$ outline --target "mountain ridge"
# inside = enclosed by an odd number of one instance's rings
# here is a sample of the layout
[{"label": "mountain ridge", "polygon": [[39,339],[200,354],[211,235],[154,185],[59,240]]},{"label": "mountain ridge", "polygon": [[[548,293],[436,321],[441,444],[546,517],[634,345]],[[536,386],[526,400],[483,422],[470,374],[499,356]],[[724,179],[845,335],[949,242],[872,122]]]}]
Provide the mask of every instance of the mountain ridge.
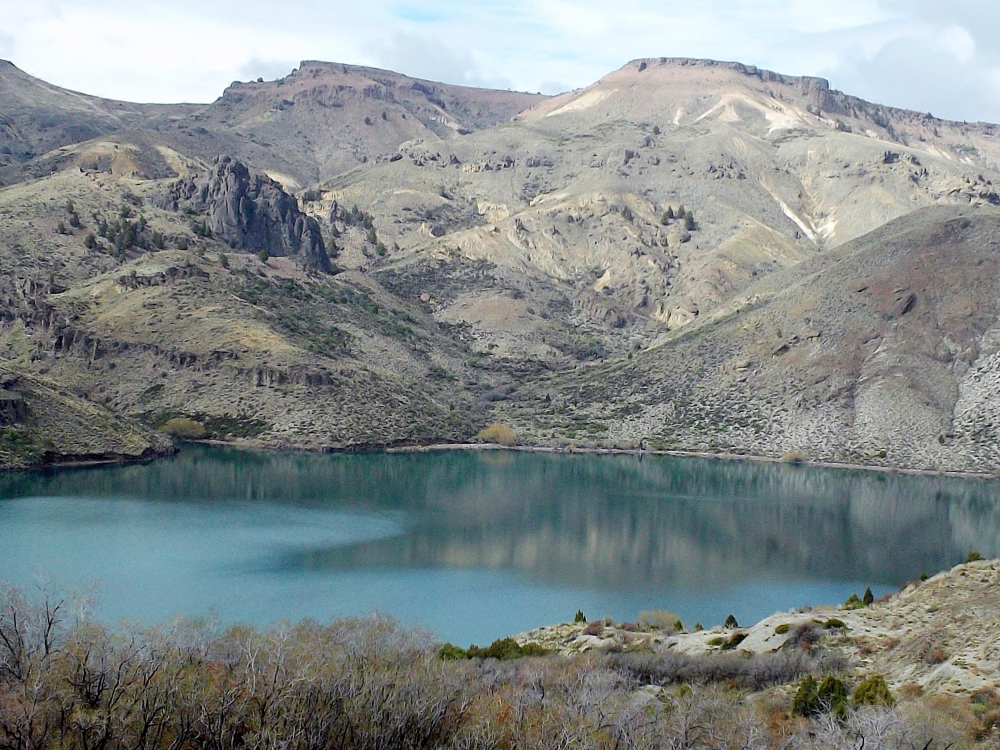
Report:
[{"label": "mountain ridge", "polygon": [[[217,439],[314,449],[466,442],[491,423],[506,423],[528,445],[684,449],[947,471],[996,472],[1000,459],[990,447],[1000,435],[986,381],[993,382],[998,292],[981,269],[995,263],[1000,147],[995,125],[957,123],[870,103],[833,90],[825,79],[785,76],[746,65],[680,58],[644,58],[629,63],[589,86],[552,97],[441,84],[367,67],[308,61],[279,81],[236,82],[207,105],[81,104],[78,96],[0,67],[0,97],[12,136],[34,146],[0,166],[0,263],[14,272],[0,282],[0,357],[26,377],[44,377],[151,428],[180,416],[199,422]],[[254,224],[257,198],[219,184],[204,200],[169,200],[184,185],[199,185],[220,164],[269,190],[266,226]],[[256,237],[290,238],[269,253]],[[129,116],[109,130],[117,106]]]}]

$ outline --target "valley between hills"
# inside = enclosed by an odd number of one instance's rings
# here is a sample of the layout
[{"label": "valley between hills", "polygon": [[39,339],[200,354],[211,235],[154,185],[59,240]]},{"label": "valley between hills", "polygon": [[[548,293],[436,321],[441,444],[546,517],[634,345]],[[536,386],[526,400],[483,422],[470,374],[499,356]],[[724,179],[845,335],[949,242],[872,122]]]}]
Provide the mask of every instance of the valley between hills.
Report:
[{"label": "valley between hills", "polygon": [[875,105],[834,90],[822,79],[790,77],[736,63],[662,58],[633,61],[588,87],[553,97],[450,86],[372,68],[308,61],[279,81],[235,82],[208,105],[141,105],[61,90],[0,62],[0,469],[151,457],[173,450],[172,434],[256,446],[331,451],[500,440],[532,447],[685,451],[919,470],[996,474],[1000,467],[1000,128]]}]

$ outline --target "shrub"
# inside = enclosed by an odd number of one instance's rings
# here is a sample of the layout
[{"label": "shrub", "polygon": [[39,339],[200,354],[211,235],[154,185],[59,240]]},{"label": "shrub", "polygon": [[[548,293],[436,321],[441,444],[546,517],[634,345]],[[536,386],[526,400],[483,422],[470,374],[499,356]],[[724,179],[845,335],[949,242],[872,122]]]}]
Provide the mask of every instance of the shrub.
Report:
[{"label": "shrub", "polygon": [[823,623],[823,627],[826,629],[846,629],[846,623],[838,618],[830,618]]},{"label": "shrub", "polygon": [[447,642],[439,648],[438,654],[441,659],[447,661],[456,661],[468,659],[469,655],[467,650]]},{"label": "shrub", "polygon": [[800,646],[806,648],[810,648],[816,644],[820,638],[820,634],[812,623],[802,623],[796,627],[795,631],[789,641],[792,646]]},{"label": "shrub", "polygon": [[727,617],[724,623],[724,627],[728,629],[733,629],[739,627],[738,622],[734,615],[731,612]]},{"label": "shrub", "polygon": [[874,597],[870,587],[867,587],[863,596],[862,601],[865,606],[870,606],[874,601]]},{"label": "shrub", "polygon": [[550,653],[548,649],[542,647],[536,643],[518,644],[512,637],[495,640],[485,649],[472,644],[467,651],[468,658],[488,659],[493,658],[501,661],[544,656]]},{"label": "shrub", "polygon": [[843,681],[833,676],[828,676],[818,683],[812,675],[808,675],[801,680],[792,704],[792,716],[813,717],[823,713],[829,713],[839,717],[846,715],[847,707],[847,688]]},{"label": "shrub", "polygon": [[586,623],[587,620],[582,610],[578,610],[575,615],[573,622],[576,623]]},{"label": "shrub", "polygon": [[224,269],[229,269],[230,265],[228,257],[224,252],[219,255],[219,262],[220,266]]},{"label": "shrub", "polygon": [[777,626],[774,631],[776,635],[784,635],[790,631],[790,624],[784,623]]},{"label": "shrub", "polygon": [[[790,450],[784,452],[781,456],[781,461],[784,463],[798,464],[809,460],[808,455],[801,451],[795,450]],[[780,333],[779,334],[778,338],[781,338]]]},{"label": "shrub", "polygon": [[270,257],[268,252],[265,248],[259,251],[257,256],[261,263],[267,263]]},{"label": "shrub", "polygon": [[179,418],[173,418],[164,423],[160,429],[164,432],[176,438],[184,440],[197,440],[205,437],[206,431],[204,425],[194,420],[187,418],[177,417]]},{"label": "shrub", "polygon": [[981,554],[977,550],[973,550],[968,553],[965,559],[965,564],[969,563],[982,560],[983,558]]},{"label": "shrub", "polygon": [[488,443],[494,443],[502,445],[513,445],[516,441],[517,437],[515,431],[511,428],[505,425],[499,424],[495,424],[481,430],[476,436],[476,439]]},{"label": "shrub", "polygon": [[842,607],[843,609],[852,610],[860,609],[865,607],[864,603],[857,595],[852,593],[850,597],[845,602]]},{"label": "shrub", "polygon": [[608,655],[609,664],[622,674],[639,683],[663,686],[671,684],[722,684],[740,689],[759,691],[771,686],[788,684],[814,671],[825,671],[828,665],[797,651],[782,651],[765,654],[723,652],[695,655],[670,652],[655,654],[636,652]]},{"label": "shrub", "polygon": [[683,625],[676,614],[665,610],[650,610],[640,612],[638,620],[639,627],[645,630],[661,630],[670,633],[677,632],[683,629]]},{"label": "shrub", "polygon": [[853,705],[879,705],[888,707],[893,705],[895,701],[883,676],[879,674],[875,674],[862,681],[856,688],[853,695]]},{"label": "shrub", "polygon": [[941,645],[933,645],[926,653],[924,659],[926,663],[933,666],[944,663],[950,658],[948,653]]},{"label": "shrub", "polygon": [[90,250],[94,250],[98,248],[98,243],[95,235],[92,232],[87,234],[84,240],[84,244],[86,248]]},{"label": "shrub", "polygon": [[827,675],[818,686],[818,695],[821,706],[827,712],[840,717],[845,716],[848,703],[848,692],[845,683],[837,677]]},{"label": "shrub", "polygon": [[659,135],[661,131],[658,125],[654,125],[652,129],[653,136],[654,135]]},{"label": "shrub", "polygon": [[748,637],[748,633],[742,632],[735,633],[727,640],[722,645],[722,650],[734,650]]}]

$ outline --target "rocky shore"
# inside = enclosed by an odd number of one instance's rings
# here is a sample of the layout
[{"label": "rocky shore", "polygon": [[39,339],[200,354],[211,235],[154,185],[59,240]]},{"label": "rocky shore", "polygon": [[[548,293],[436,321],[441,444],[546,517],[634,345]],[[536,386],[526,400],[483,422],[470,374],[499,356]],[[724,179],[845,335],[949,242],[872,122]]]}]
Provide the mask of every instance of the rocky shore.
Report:
[{"label": "rocky shore", "polygon": [[513,637],[520,644],[534,643],[564,655],[612,651],[640,651],[702,654],[726,652],[761,654],[793,648],[814,647],[838,650],[847,657],[858,677],[881,673],[894,690],[971,694],[1000,686],[1000,560],[968,562],[920,582],[909,583],[899,592],[865,606],[860,601],[846,606],[807,608],[772,615],[749,627],[714,627],[707,630],[674,632],[669,622],[659,628],[607,621],[568,623],[539,628]]}]

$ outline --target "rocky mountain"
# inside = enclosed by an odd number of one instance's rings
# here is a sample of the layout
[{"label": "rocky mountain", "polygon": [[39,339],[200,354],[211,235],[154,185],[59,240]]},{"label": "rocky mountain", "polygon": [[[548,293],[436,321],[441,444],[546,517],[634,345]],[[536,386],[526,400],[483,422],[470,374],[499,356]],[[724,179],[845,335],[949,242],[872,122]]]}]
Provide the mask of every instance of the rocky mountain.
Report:
[{"label": "rocky mountain", "polygon": [[200,421],[216,438],[309,448],[466,441],[491,422],[509,424],[526,443],[738,453],[926,469],[994,472],[1000,467],[991,382],[996,346],[1000,141],[995,125],[958,123],[869,103],[831,89],[824,80],[789,77],[734,63],[665,58],[634,61],[587,88],[553,97],[453,87],[366,68],[307,61],[281,81],[235,83],[211,105],[144,106],[106,102],[50,87],[7,66],[0,70],[0,102],[18,137],[0,174],[0,261],[0,352],[12,371],[49,380],[150,427],[180,416]]},{"label": "rocky mountain", "polygon": [[204,236],[218,236],[232,247],[277,256],[299,256],[304,269],[331,273],[332,269],[318,221],[301,213],[297,201],[282,189],[278,183],[263,175],[251,175],[246,166],[227,156],[216,158],[212,171],[200,179],[190,176],[171,185],[166,197],[159,202],[163,207],[176,211],[183,209],[188,212],[207,215],[207,220],[199,226]]}]

